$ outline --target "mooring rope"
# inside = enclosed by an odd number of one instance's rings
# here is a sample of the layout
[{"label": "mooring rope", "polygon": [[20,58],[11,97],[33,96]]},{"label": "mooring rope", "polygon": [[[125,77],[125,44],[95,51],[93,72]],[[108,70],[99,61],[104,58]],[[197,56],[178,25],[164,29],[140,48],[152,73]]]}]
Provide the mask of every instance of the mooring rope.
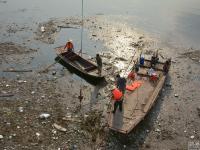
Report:
[{"label": "mooring rope", "polygon": [[127,71],[128,71],[129,67],[134,59],[134,58],[136,54],[136,49],[134,54],[135,55],[133,55],[131,60],[127,67],[124,71],[123,77]]},{"label": "mooring rope", "polygon": [[[83,0],[82,1],[82,10],[81,8],[82,12],[81,10],[82,17],[81,26],[81,51],[80,49],[81,56],[82,58],[82,54],[83,42]],[[83,79],[81,78],[80,90],[80,94],[78,98],[79,98],[80,105],[80,109],[81,108],[83,97],[82,86],[83,88]]]},{"label": "mooring rope", "polygon": [[81,28],[81,55],[82,57],[82,53],[83,43],[83,23],[84,25],[83,21],[84,23],[83,18],[83,0],[82,1],[82,13],[81,11],[82,15]]}]

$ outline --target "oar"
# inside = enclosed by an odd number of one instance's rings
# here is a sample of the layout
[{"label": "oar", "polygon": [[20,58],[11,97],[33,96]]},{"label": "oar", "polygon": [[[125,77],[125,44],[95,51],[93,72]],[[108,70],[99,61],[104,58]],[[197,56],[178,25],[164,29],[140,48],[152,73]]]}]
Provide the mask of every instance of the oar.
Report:
[{"label": "oar", "polygon": [[[44,69],[37,72],[39,73],[43,73],[49,71],[47,70],[53,66],[62,59],[60,56],[60,59],[56,61],[52,64],[51,64]],[[57,46],[59,47],[55,47],[54,49],[60,48],[64,46]]]},{"label": "oar", "polygon": [[51,64],[44,69],[39,71],[38,73],[43,73],[47,72],[49,68],[50,68],[60,61],[62,58],[60,56],[60,59],[56,61],[52,64]]},{"label": "oar", "polygon": [[39,71],[38,73],[44,73],[48,71],[48,69],[55,65],[57,62],[56,60],[53,64],[51,64],[44,69]]}]

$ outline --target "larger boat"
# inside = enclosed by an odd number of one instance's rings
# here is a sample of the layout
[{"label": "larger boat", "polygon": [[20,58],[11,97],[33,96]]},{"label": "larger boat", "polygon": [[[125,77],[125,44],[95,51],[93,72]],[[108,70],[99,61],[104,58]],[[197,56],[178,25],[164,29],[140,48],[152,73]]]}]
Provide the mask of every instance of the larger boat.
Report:
[{"label": "larger boat", "polygon": [[153,76],[148,74],[148,72],[152,70],[151,68],[151,64],[150,60],[144,60],[144,65],[140,66],[139,72],[138,72],[135,80],[133,81],[134,80],[127,79],[127,89],[124,96],[124,99],[122,112],[120,112],[118,108],[114,115],[112,112],[113,108],[113,101],[111,101],[111,103],[109,107],[108,108],[107,118],[108,124],[110,129],[122,133],[127,134],[133,130],[144,118],[150,110],[154,104],[163,86],[166,79],[166,75],[163,70],[163,67],[164,63],[160,62],[159,61],[154,69],[154,74]]}]

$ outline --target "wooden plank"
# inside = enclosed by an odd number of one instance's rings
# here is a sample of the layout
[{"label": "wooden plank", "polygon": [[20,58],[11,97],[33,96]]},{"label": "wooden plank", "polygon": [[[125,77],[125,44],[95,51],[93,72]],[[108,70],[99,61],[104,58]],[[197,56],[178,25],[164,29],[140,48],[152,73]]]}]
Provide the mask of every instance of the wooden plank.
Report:
[{"label": "wooden plank", "polygon": [[0,97],[11,97],[15,95],[13,94],[2,94],[4,95],[0,95]]},{"label": "wooden plank", "polygon": [[[143,65],[139,66],[142,68],[146,68],[150,69],[152,67],[144,65]],[[157,68],[152,68],[156,71],[163,71],[163,69]]]},{"label": "wooden plank", "polygon": [[3,70],[3,72],[32,72],[32,70],[28,70],[24,69],[22,70],[10,69],[6,69],[8,70]]},{"label": "wooden plank", "polygon": [[[164,62],[160,62],[159,60],[158,64],[166,64]],[[145,59],[145,61],[151,62],[151,60],[149,59]]]}]

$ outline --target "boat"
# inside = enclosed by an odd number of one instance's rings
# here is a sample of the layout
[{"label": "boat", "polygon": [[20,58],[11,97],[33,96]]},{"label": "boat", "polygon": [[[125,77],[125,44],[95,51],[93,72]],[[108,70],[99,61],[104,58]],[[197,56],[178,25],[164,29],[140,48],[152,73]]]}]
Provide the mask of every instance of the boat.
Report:
[{"label": "boat", "polygon": [[[59,63],[68,69],[69,71],[74,73],[86,80],[88,82],[94,85],[96,85],[100,83],[101,82],[105,81],[105,78],[102,74],[101,76],[98,74],[97,65],[86,59],[82,57],[82,56],[75,52],[71,51],[65,51],[63,46],[56,48],[57,54],[57,58],[56,56],[55,61]],[[102,73],[103,75],[103,72]]]},{"label": "boat", "polygon": [[[103,75],[103,68],[100,76],[98,73],[97,65],[96,65],[90,61],[82,57],[83,41],[83,23],[84,25],[83,18],[83,0],[82,1],[82,12],[81,31],[81,46],[80,53],[79,53],[72,51],[66,51],[64,47],[66,46],[60,46],[56,48],[55,49],[57,53],[57,58],[56,56],[55,61],[59,63],[68,69],[69,71],[74,73],[86,80],[88,82],[94,85],[96,85],[102,82],[103,84],[105,84],[106,83],[105,78]],[[101,81],[105,81],[103,82]]]},{"label": "boat", "polygon": [[[112,112],[113,108],[113,99],[111,102],[108,108],[107,115],[107,119],[108,125],[110,129],[121,133],[126,134],[130,133],[144,118],[150,110],[156,101],[157,98],[163,86],[166,79],[166,75],[163,70],[163,67],[164,63],[160,62],[157,63],[154,69],[155,72],[157,76],[156,80],[152,80],[151,76],[147,74],[151,67],[151,61],[147,59],[144,60],[144,65],[140,66],[139,72],[137,73],[136,78],[133,82],[132,80],[127,78],[126,90],[123,101],[123,108],[121,113],[118,108],[114,115]],[[137,85],[134,83],[139,83],[139,85],[134,88],[133,85]],[[127,90],[127,88],[133,87],[133,90]]]}]

